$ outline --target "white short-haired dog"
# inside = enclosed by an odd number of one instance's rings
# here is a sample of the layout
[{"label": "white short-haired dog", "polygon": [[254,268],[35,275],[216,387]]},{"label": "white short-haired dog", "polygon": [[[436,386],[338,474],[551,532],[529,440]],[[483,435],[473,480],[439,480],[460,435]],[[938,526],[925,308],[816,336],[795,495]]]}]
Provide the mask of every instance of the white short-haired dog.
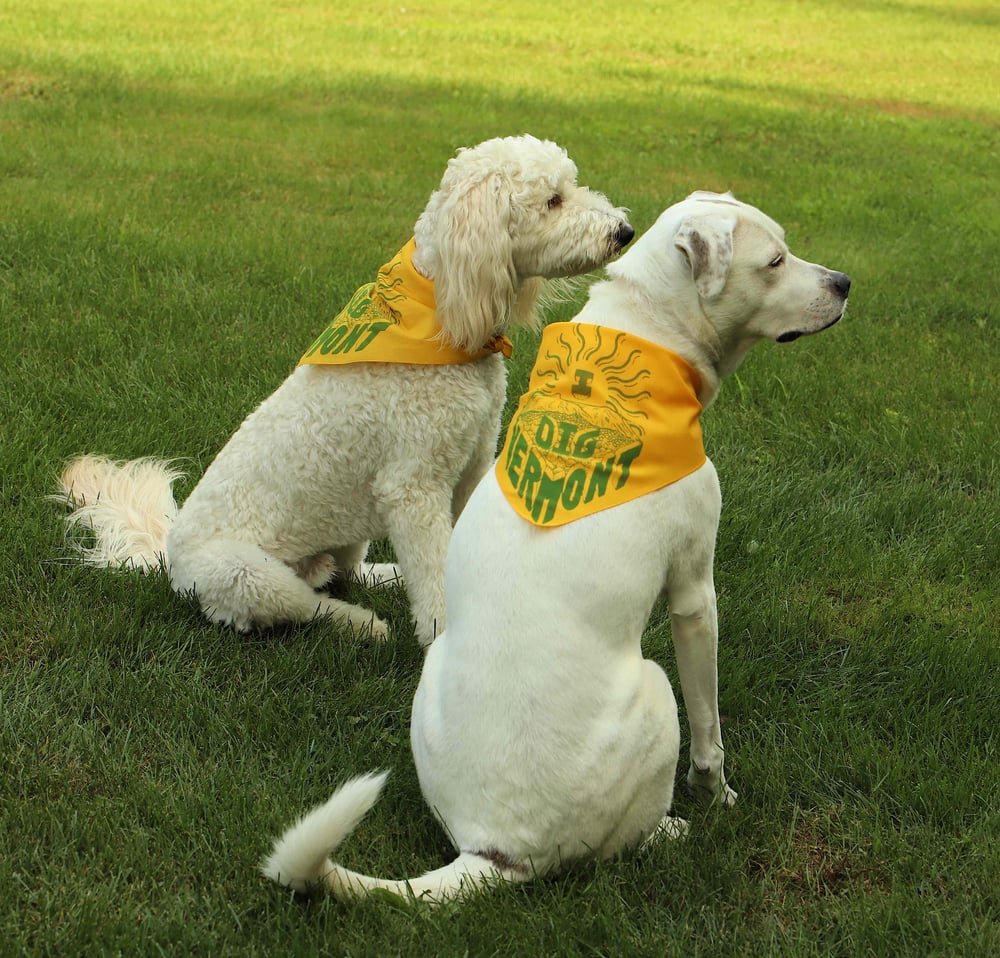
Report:
[{"label": "white short-haired dog", "polygon": [[[496,138],[457,153],[415,225],[414,239],[380,270],[376,282],[360,289],[278,389],[246,418],[178,511],[170,487],[178,475],[167,461],[147,458],[122,464],[100,456],[82,456],[65,467],[60,492],[74,507],[68,523],[93,530],[96,542],[82,554],[96,566],[155,568],[165,562],[174,590],[194,593],[208,618],[244,630],[329,615],[382,638],[387,626],[369,611],[316,591],[335,575],[355,574],[376,582],[402,575],[420,643],[427,645],[444,626],[444,560],[454,521],[495,455],[506,382],[504,333],[510,325],[534,323],[536,299],[545,279],[581,274],[606,264],[634,236],[625,214],[599,194],[576,184],[577,168],[560,146],[531,136]],[[399,565],[364,563],[369,540],[389,535]]]},{"label": "white short-haired dog", "polygon": [[264,874],[298,890],[322,881],[347,901],[377,889],[436,902],[466,897],[493,880],[525,881],[577,858],[610,856],[655,837],[683,835],[687,824],[670,816],[680,736],[675,698],[664,671],[642,655],[641,638],[650,611],[661,593],[669,603],[679,673],[691,725],[690,786],[726,806],[737,799],[725,780],[717,695],[717,621],[712,566],[721,499],[716,472],[704,453],[698,416],[755,341],[785,342],[832,326],[844,313],[850,278],[789,254],[781,227],[761,212],[726,195],[697,193],[669,209],[608,272],[574,322],[552,324],[544,333],[531,383],[512,421],[497,466],[479,483],[453,533],[446,568],[448,626],[428,651],[411,713],[411,745],[423,795],[460,854],[450,864],[410,880],[383,880],[348,871],[328,858],[379,796],[385,774],[355,777],[277,840]]}]

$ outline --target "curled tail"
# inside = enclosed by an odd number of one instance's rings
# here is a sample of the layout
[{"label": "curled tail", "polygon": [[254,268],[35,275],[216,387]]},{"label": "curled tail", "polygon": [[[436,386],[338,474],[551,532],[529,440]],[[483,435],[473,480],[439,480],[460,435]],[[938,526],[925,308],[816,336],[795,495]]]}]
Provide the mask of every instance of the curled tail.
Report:
[{"label": "curled tail", "polygon": [[60,481],[60,490],[53,498],[68,504],[71,510],[66,520],[70,529],[85,528],[94,533],[93,546],[79,546],[83,559],[93,565],[118,568],[122,566],[150,571],[160,568],[165,562],[167,533],[178,511],[172,493],[172,483],[183,474],[172,468],[169,461],[146,458],[121,463],[104,457],[87,455],[73,460],[66,466]]},{"label": "curled tail", "polygon": [[331,861],[329,857],[349,835],[377,800],[388,776],[388,772],[360,775],[341,786],[326,803],[315,808],[300,819],[275,842],[271,854],[260,867],[265,877],[298,891],[323,882],[339,900],[348,902],[365,897],[373,891],[389,892],[409,902],[419,900],[432,905],[468,897],[490,882],[500,879],[523,880],[528,877],[526,870],[501,868],[484,856],[464,852],[448,865],[415,878],[400,880],[378,879],[347,870]]}]

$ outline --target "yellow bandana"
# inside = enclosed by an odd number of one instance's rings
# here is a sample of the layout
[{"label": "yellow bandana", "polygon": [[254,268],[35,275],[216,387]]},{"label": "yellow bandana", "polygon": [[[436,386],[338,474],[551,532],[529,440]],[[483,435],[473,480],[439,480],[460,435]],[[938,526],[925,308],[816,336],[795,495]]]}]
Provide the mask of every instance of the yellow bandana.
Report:
[{"label": "yellow bandana", "polygon": [[411,262],[416,242],[412,238],[390,262],[380,268],[376,281],[359,288],[347,305],[311,345],[298,364],[347,364],[361,362],[400,363],[435,365],[468,363],[498,351],[509,357],[512,349],[510,341],[504,336],[494,336],[482,348],[470,353],[444,343],[440,338],[441,328],[436,316],[433,281],[419,274]]},{"label": "yellow bandana", "polygon": [[512,419],[495,469],[499,485],[509,502],[522,517],[539,526],[559,526],[661,488],[697,470],[706,460],[699,419],[701,408],[696,392],[700,377],[681,356],[631,334],[607,328],[576,323],[554,323],[545,328],[528,388]]}]

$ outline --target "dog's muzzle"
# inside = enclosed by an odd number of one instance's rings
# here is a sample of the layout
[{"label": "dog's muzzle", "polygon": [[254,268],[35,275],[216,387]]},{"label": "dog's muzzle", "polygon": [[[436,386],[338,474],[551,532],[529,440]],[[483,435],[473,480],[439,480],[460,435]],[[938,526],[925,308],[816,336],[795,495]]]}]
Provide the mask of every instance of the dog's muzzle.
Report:
[{"label": "dog's muzzle", "polygon": [[[838,315],[828,323],[813,332],[820,332],[830,328],[842,319],[846,310],[846,303],[851,285],[851,279],[846,273],[832,272],[828,280],[828,287],[843,301],[844,307]],[[775,339],[777,343],[790,343],[807,333],[803,330],[794,330],[782,334]]]}]

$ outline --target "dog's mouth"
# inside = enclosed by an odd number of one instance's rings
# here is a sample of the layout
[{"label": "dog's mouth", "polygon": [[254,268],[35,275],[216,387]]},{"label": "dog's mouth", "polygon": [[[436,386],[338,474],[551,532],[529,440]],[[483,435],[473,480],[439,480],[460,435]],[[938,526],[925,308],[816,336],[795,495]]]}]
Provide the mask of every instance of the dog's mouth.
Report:
[{"label": "dog's mouth", "polygon": [[784,333],[775,338],[777,343],[790,343],[805,335],[811,335],[828,329],[839,322],[843,318],[844,312],[842,312],[828,323],[818,329],[811,332],[811,333],[804,330],[795,330]]}]

